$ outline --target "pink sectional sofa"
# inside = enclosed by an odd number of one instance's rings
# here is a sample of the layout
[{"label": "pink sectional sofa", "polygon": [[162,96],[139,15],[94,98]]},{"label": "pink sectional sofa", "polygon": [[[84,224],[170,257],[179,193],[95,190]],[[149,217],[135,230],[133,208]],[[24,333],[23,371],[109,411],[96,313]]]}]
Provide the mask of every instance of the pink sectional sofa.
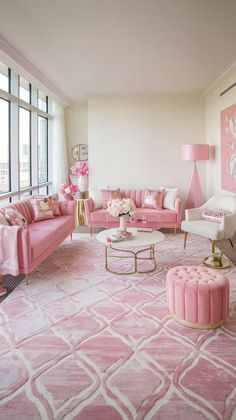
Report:
[{"label": "pink sectional sofa", "polygon": [[[27,223],[27,228],[20,228],[17,237],[17,250],[18,256],[19,272],[25,274],[27,279],[29,274],[53,252],[57,246],[61,244],[75,229],[75,201],[59,201],[59,207],[61,215],[54,218],[40,221],[32,223],[32,208],[29,202],[29,198],[6,206],[18,210],[24,217]],[[13,227],[9,226],[9,230]]]},{"label": "pink sectional sofa", "polygon": [[[143,208],[142,204],[144,200],[145,190],[120,190],[121,194],[123,198],[131,198],[134,202],[136,206],[135,215],[135,222],[133,223],[128,219],[128,226],[133,227],[138,227],[143,226],[142,219],[144,215],[147,221],[144,227],[149,227],[154,229],[161,228],[174,228],[176,233],[176,228],[180,227],[182,215],[182,200],[178,197],[174,200],[172,208],[153,209],[149,208]],[[92,228],[97,228],[101,227],[106,228],[119,227],[119,217],[114,217],[109,214],[106,209],[100,208],[95,208],[93,198],[87,198],[84,202],[86,221],[92,235]]]}]

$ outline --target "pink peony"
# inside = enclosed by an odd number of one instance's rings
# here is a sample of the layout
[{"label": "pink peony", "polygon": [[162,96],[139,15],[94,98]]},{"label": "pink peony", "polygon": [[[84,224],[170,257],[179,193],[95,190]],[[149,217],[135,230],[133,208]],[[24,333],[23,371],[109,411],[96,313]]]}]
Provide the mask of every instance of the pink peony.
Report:
[{"label": "pink peony", "polygon": [[71,183],[72,182],[69,182],[61,184],[59,191],[64,197],[67,200],[73,200],[73,196],[78,190],[77,186]]},{"label": "pink peony", "polygon": [[88,165],[87,161],[79,161],[81,162],[76,162],[76,164],[71,167],[71,171],[73,175],[84,176],[88,176]]}]

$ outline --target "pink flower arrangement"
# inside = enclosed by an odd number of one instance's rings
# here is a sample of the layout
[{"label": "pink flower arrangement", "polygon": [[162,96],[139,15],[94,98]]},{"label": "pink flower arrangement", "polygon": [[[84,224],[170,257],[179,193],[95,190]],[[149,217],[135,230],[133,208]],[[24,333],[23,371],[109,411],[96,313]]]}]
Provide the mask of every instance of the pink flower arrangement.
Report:
[{"label": "pink flower arrangement", "polygon": [[81,162],[77,162],[71,167],[71,171],[73,175],[84,176],[88,176],[88,165],[87,161],[79,161]]},{"label": "pink flower arrangement", "polygon": [[59,192],[63,195],[66,200],[73,200],[73,197],[74,195],[78,190],[77,186],[71,183],[72,182],[69,182],[61,184]]}]

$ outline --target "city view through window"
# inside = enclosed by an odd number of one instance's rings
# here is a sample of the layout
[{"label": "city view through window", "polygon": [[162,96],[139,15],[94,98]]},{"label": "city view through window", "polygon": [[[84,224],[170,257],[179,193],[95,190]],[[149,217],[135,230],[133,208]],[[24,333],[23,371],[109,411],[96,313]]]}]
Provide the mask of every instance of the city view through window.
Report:
[{"label": "city view through window", "polygon": [[[0,199],[2,194],[13,193],[19,191],[48,182],[48,120],[47,116],[48,102],[48,97],[42,92],[34,88],[34,94],[35,102],[31,106],[31,86],[29,82],[18,75],[13,79],[18,81],[14,87],[14,91],[19,91],[18,96],[21,101],[18,105],[17,96],[10,95],[10,82],[11,72],[4,64],[0,63]],[[11,108],[14,104],[14,112],[12,113]],[[34,152],[32,156],[32,149]]]}]

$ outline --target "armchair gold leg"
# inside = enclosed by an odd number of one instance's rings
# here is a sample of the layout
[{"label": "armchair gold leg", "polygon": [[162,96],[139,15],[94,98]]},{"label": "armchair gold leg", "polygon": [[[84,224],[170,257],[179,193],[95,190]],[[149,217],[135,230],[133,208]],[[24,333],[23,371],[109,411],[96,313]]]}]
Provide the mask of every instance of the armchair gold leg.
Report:
[{"label": "armchair gold leg", "polygon": [[71,240],[72,242],[72,232],[70,235]]},{"label": "armchair gold leg", "polygon": [[26,285],[28,286],[29,282],[29,276],[27,273],[25,276]]},{"label": "armchair gold leg", "polygon": [[92,236],[92,226],[90,226],[90,236]]},{"label": "armchair gold leg", "polygon": [[177,233],[177,230],[175,226],[174,231],[174,235],[178,234]]},{"label": "armchair gold leg", "polygon": [[215,253],[215,247],[216,241],[214,240],[211,241],[212,247],[212,253]]},{"label": "armchair gold leg", "polygon": [[232,240],[229,238],[229,242],[230,242],[232,249],[234,246]]},{"label": "armchair gold leg", "polygon": [[184,250],[186,246],[186,244],[188,232],[184,232]]}]

